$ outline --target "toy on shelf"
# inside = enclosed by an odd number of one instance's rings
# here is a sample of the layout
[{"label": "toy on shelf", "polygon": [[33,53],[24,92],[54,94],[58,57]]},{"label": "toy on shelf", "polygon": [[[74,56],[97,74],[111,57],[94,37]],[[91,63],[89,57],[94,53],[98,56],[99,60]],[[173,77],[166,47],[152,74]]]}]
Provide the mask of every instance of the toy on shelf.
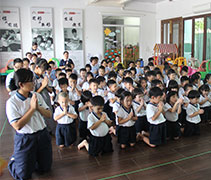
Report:
[{"label": "toy on shelf", "polygon": [[[167,57],[168,59],[171,54],[174,61],[175,57],[178,57],[178,49],[176,44],[155,44],[154,49],[154,64],[157,65],[162,65],[165,61]],[[158,58],[155,58],[156,57]]]},{"label": "toy on shelf", "polygon": [[190,58],[188,61],[188,75],[190,76],[196,72],[198,71],[199,65],[199,60],[198,60],[194,58]]},{"label": "toy on shelf", "polygon": [[210,74],[211,72],[211,60],[205,60],[207,61],[202,61],[201,65],[199,66],[198,71],[199,71],[201,75],[201,79],[204,79],[206,75],[206,74]]},{"label": "toy on shelf", "polygon": [[[57,66],[58,67],[59,67],[60,61],[56,58],[53,58],[49,59],[48,63],[52,61],[54,61]],[[56,68],[56,67],[55,66],[55,68]]]},{"label": "toy on shelf", "polygon": [[1,69],[0,70],[0,75],[6,75],[14,71],[13,66],[13,59],[12,59],[8,60],[8,61],[5,67]]}]

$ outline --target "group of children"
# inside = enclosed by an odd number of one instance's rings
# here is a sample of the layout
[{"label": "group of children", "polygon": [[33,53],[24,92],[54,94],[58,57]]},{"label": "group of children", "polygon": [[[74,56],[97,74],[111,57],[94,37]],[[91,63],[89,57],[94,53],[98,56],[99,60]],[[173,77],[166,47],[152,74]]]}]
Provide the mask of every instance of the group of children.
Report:
[{"label": "group of children", "polygon": [[116,136],[121,148],[131,147],[135,146],[136,142],[142,140],[151,147],[155,147],[164,143],[169,139],[177,140],[183,135],[185,136],[200,135],[200,125],[201,120],[210,124],[211,117],[209,113],[211,106],[210,92],[211,78],[208,73],[202,83],[200,73],[196,73],[188,77],[188,68],[185,66],[179,71],[176,65],[171,66],[166,62],[163,71],[154,65],[151,57],[147,66],[140,67],[141,61],[131,61],[127,70],[121,62],[117,63],[114,69],[111,59],[106,59],[102,60],[99,66],[98,57],[91,57],[90,64],[88,64],[78,72],[75,69],[73,61],[68,56],[68,52],[64,51],[64,58],[61,62],[60,67],[55,69],[55,63],[52,61],[48,63],[45,59],[39,59],[34,60],[26,58],[22,60],[18,59],[14,59],[14,68],[15,72],[7,77],[6,82],[6,87],[11,96],[6,105],[6,111],[9,122],[16,131],[14,153],[10,161],[9,166],[10,171],[14,178],[18,176],[26,178],[30,177],[34,170],[45,171],[50,169],[52,160],[52,153],[51,144],[48,132],[56,135],[56,144],[61,148],[68,147],[76,142],[78,133],[80,139],[78,149],[85,147],[91,156],[96,156],[99,154],[113,151],[112,142],[112,137]]}]

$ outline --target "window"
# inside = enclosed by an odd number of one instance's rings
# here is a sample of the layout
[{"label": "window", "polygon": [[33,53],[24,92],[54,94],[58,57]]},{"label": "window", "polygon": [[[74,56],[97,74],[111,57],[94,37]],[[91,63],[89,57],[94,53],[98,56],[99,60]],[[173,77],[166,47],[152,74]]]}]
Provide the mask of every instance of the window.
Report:
[{"label": "window", "polygon": [[206,34],[207,32],[206,37],[206,59],[209,60],[211,59],[211,16],[209,16],[207,17]]},{"label": "window", "polygon": [[187,20],[185,21],[184,22],[184,56],[186,59],[190,59],[192,55],[192,20]]}]

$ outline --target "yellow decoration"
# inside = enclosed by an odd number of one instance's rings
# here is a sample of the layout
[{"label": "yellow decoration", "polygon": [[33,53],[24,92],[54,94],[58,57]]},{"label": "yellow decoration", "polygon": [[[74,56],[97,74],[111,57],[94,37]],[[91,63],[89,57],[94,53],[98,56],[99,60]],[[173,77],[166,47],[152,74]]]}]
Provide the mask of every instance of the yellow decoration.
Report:
[{"label": "yellow decoration", "polygon": [[104,31],[105,35],[108,36],[111,32],[112,31],[108,28],[107,27]]}]

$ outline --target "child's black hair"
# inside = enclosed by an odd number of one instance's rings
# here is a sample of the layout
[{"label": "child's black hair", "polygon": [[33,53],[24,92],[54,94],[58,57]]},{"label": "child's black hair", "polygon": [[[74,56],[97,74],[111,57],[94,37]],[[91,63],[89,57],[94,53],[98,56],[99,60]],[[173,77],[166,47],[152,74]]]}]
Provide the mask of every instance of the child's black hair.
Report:
[{"label": "child's black hair", "polygon": [[153,62],[149,62],[148,65],[149,66],[154,66]]},{"label": "child's black hair", "polygon": [[195,84],[193,83],[197,83],[195,82],[200,79],[200,76],[196,73],[194,73],[190,78],[190,83]]},{"label": "child's black hair", "polygon": [[57,73],[59,71],[63,71],[59,68],[58,67],[55,71]]},{"label": "child's black hair", "polygon": [[49,64],[55,65],[55,62],[53,61],[51,61],[47,64],[51,65]]},{"label": "child's black hair", "polygon": [[91,98],[90,101],[93,106],[104,106],[104,98],[101,96],[95,96]]},{"label": "child's black hair", "polygon": [[32,55],[32,53],[30,52],[26,52],[25,56],[29,55],[28,54]]},{"label": "child's black hair", "polygon": [[14,65],[17,63],[23,63],[23,60],[19,58],[15,58],[13,62],[13,66]]},{"label": "child's black hair", "polygon": [[112,80],[108,80],[107,85],[109,87],[114,84],[116,84],[116,81]]},{"label": "child's black hair", "polygon": [[206,74],[206,75],[203,81],[204,83],[205,84],[206,84],[211,76],[211,74]]},{"label": "child's black hair", "polygon": [[34,77],[33,72],[27,69],[22,68],[22,69],[17,70],[14,75],[14,79],[15,85],[17,88],[18,89],[20,88],[19,83],[33,82]]},{"label": "child's black hair", "polygon": [[89,80],[89,84],[93,83],[98,84],[98,82],[96,78],[93,78]]},{"label": "child's black hair", "polygon": [[178,97],[178,93],[175,91],[169,91],[166,96],[166,101],[169,105],[170,104],[170,100],[171,96],[177,95]]},{"label": "child's black hair", "polygon": [[209,86],[210,85],[204,84],[203,85],[199,87],[198,91],[199,91],[201,95],[202,93],[202,91],[208,91],[209,93],[210,89]]},{"label": "child's black hair", "polygon": [[64,51],[63,54],[63,56],[66,52],[68,54],[70,53],[68,51]]},{"label": "child's black hair", "polygon": [[65,69],[66,74],[68,72],[72,72],[72,69]]},{"label": "child's black hair", "polygon": [[191,90],[188,94],[188,98],[190,99],[199,98],[200,96],[200,95],[199,91],[195,90]]},{"label": "child's black hair", "polygon": [[155,67],[153,71],[155,72],[156,75],[159,71],[162,75],[160,68],[159,67]]},{"label": "child's black hair", "polygon": [[47,70],[47,64],[48,64],[46,59],[42,58],[38,58],[36,64],[37,67],[42,68],[45,70]]},{"label": "child's black hair", "polygon": [[86,64],[85,67],[86,69],[87,67],[91,69],[89,70],[92,70],[92,68],[90,64]]},{"label": "child's black hair", "polygon": [[94,60],[98,60],[98,57],[94,56],[90,58],[90,62],[92,62]]},{"label": "child's black hair", "polygon": [[179,90],[179,86],[177,82],[178,81],[172,80],[170,80],[168,86],[167,91],[172,91],[172,89],[177,89],[177,93]]},{"label": "child's black hair", "polygon": [[127,78],[123,78],[123,82],[126,83],[132,84],[133,86],[133,79],[129,77],[125,77]]},{"label": "child's black hair", "polygon": [[123,73],[124,78],[127,74],[131,74],[132,76],[132,72],[129,70],[125,70]]},{"label": "child's black hair", "polygon": [[184,87],[184,91],[187,91],[188,88],[191,87],[193,88],[193,85],[190,83],[186,84]]},{"label": "child's black hair", "polygon": [[100,83],[105,81],[105,78],[102,76],[98,76],[97,79],[99,85]]},{"label": "child's black hair", "polygon": [[119,98],[121,98],[121,93],[126,90],[122,89],[124,88],[120,88],[115,92],[115,96]]},{"label": "child's black hair", "polygon": [[90,76],[94,77],[93,73],[91,72],[87,72],[86,77]]},{"label": "child's black hair", "polygon": [[162,86],[162,82],[160,80],[156,79],[154,80],[152,80],[151,83],[151,87],[157,87],[158,84],[161,84]]},{"label": "child's black hair", "polygon": [[76,82],[78,77],[77,74],[73,73],[71,74],[70,74],[69,78],[73,80],[76,80]]},{"label": "child's black hair", "polygon": [[185,82],[185,81],[189,81],[189,78],[186,76],[182,76],[180,79],[181,84]]},{"label": "child's black hair", "polygon": [[58,80],[59,86],[62,85],[66,85],[64,84],[68,85],[68,79],[66,78],[61,78]]},{"label": "child's black hair", "polygon": [[30,63],[30,60],[27,58],[23,58],[23,63],[25,61],[29,63]]},{"label": "child's black hair", "polygon": [[147,78],[151,76],[155,76],[155,72],[150,70],[151,71],[146,72],[145,77],[146,75],[146,79]]},{"label": "child's black hair", "polygon": [[105,72],[105,67],[101,65],[99,68],[99,69],[103,69]]},{"label": "child's black hair", "polygon": [[117,75],[115,71],[110,71],[108,74],[108,79],[115,78],[117,78]]},{"label": "child's black hair", "polygon": [[92,93],[90,91],[86,90],[87,91],[83,91],[81,94],[81,102],[84,104],[89,101],[90,101],[90,100],[92,97]]},{"label": "child's black hair", "polygon": [[120,70],[124,70],[123,66],[121,65],[123,64],[118,64],[117,67],[117,74]]},{"label": "child's black hair", "polygon": [[62,77],[66,78],[66,74],[64,72],[60,72],[58,76],[61,77],[62,75]]},{"label": "child's black hair", "polygon": [[86,69],[85,68],[81,68],[80,71],[81,73],[82,71],[86,72]]},{"label": "child's black hair", "polygon": [[132,71],[134,71],[136,75],[137,72],[135,67],[132,67],[129,69],[132,74]]},{"label": "child's black hair", "polygon": [[101,66],[105,61],[107,64],[107,61],[108,60],[104,59],[101,61]]},{"label": "child's black hair", "polygon": [[168,76],[172,74],[176,74],[176,73],[173,69],[169,69],[167,73]]},{"label": "child's black hair", "polygon": [[187,66],[183,66],[181,70],[181,72],[184,71],[184,72],[188,73],[188,67]]},{"label": "child's black hair", "polygon": [[133,99],[138,95],[144,95],[143,91],[139,88],[135,88],[132,93],[133,97]]},{"label": "child's black hair", "polygon": [[144,71],[147,71],[145,70],[150,71],[150,67],[148,66],[144,66]]},{"label": "child's black hair", "polygon": [[156,77],[158,75],[160,75],[163,79],[163,75],[161,71],[160,70],[158,71],[154,70],[155,72]]},{"label": "child's black hair", "polygon": [[156,97],[164,95],[163,94],[162,90],[158,87],[154,87],[150,89],[149,94],[150,99],[152,96]]},{"label": "child's black hair", "polygon": [[126,97],[131,96],[133,98],[132,94],[128,91],[123,91],[121,94],[120,100],[123,101]]},{"label": "child's black hair", "polygon": [[130,66],[130,64],[135,64],[134,61],[129,61],[128,66]]}]

